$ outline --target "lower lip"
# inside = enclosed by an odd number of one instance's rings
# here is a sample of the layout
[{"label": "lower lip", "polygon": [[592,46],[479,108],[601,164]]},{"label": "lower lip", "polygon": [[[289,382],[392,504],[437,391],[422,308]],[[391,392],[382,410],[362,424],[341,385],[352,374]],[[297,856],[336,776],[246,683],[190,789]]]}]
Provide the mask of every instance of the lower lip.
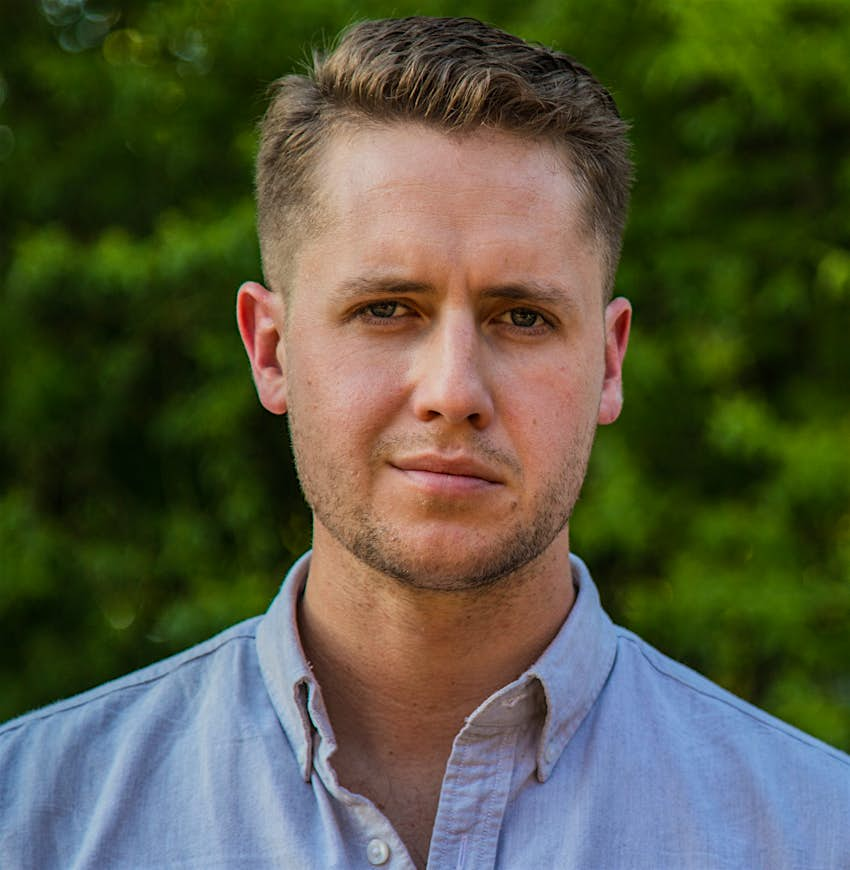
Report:
[{"label": "lower lip", "polygon": [[479,477],[428,471],[415,469],[396,469],[403,474],[408,481],[421,491],[443,495],[466,495],[490,491],[500,485]]}]

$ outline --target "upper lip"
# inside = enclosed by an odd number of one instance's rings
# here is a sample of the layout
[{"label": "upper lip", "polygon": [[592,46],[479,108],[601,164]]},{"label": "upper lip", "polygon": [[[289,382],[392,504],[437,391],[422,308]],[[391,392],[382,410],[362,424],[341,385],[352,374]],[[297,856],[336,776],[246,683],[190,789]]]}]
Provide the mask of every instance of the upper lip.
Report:
[{"label": "upper lip", "polygon": [[473,457],[464,455],[450,456],[429,453],[393,459],[391,464],[402,470],[421,471],[479,478],[489,482],[499,483],[503,480],[489,465],[478,460]]}]

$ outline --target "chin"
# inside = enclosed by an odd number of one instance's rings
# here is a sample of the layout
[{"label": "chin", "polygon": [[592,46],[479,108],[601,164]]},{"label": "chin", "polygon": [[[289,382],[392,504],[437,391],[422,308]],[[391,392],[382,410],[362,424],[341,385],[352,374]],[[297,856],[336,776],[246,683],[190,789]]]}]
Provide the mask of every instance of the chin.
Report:
[{"label": "chin", "polygon": [[528,565],[536,560],[551,543],[555,535],[506,537],[494,535],[471,541],[469,535],[444,533],[435,540],[420,544],[410,540],[390,542],[386,536],[361,535],[347,545],[351,553],[369,567],[412,589],[445,592],[483,591],[506,583],[523,572]]},{"label": "chin", "polygon": [[310,491],[309,495],[324,495],[328,497],[308,499],[318,523],[338,545],[365,566],[411,589],[451,592],[485,590],[508,584],[525,574],[525,569],[536,563],[566,528],[578,488],[569,486],[562,476],[531,505],[522,506],[509,517],[495,516],[493,511],[471,511],[463,515],[411,516],[403,505],[396,505],[394,513],[387,508],[377,512],[371,504],[360,504],[353,508],[331,493]]}]

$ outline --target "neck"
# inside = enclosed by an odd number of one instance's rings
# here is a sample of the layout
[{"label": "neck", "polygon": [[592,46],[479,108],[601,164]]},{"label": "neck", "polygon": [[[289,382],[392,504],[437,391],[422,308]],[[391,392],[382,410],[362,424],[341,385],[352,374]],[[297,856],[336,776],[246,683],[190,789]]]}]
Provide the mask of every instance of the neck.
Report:
[{"label": "neck", "polygon": [[415,589],[366,567],[319,527],[314,537],[314,554],[299,616],[302,642],[316,674],[340,747],[397,758],[429,756],[444,763],[465,718],[493,692],[515,679],[537,659],[560,628],[574,601],[566,529],[546,552],[519,573],[489,588],[451,592]]}]

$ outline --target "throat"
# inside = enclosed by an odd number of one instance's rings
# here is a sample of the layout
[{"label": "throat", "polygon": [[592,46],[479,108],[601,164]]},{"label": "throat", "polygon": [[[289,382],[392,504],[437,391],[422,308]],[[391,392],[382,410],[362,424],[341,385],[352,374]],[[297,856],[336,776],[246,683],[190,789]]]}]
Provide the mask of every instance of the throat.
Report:
[{"label": "throat", "polygon": [[312,565],[297,615],[302,644],[319,685],[338,748],[331,760],[341,786],[372,801],[394,826],[418,867],[426,865],[444,777],[455,739],[470,715],[493,694],[519,677],[542,654],[568,614],[575,597],[568,565],[560,565],[560,556],[551,570],[537,577],[532,589],[523,584],[472,600],[468,595],[405,590],[381,577],[359,573],[351,563],[332,564],[319,558]]}]

